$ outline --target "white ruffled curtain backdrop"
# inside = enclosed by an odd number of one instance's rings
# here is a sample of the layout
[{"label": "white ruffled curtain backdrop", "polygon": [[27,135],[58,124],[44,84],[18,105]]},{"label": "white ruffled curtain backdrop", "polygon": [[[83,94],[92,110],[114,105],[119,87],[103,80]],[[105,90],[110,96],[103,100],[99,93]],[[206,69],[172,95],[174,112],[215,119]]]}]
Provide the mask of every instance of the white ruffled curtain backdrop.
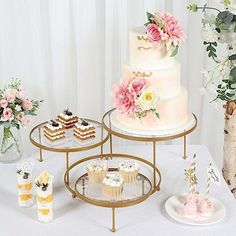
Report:
[{"label": "white ruffled curtain backdrop", "polygon": [[[189,109],[196,114],[199,120],[198,129],[189,139],[189,143],[196,144],[206,144],[217,163],[221,166],[223,138],[223,112],[221,107],[218,111],[210,105],[206,95],[201,96],[199,89],[202,85],[202,76],[200,72],[205,65],[206,60],[203,46],[200,35],[201,22],[200,13],[192,14],[185,10],[190,1],[168,0],[81,0],[0,0],[0,87],[6,84],[11,77],[18,77],[22,80],[30,96],[36,99],[45,99],[38,116],[34,120],[33,125],[56,116],[63,109],[68,107],[83,117],[88,117],[100,120],[104,112],[112,107],[110,94],[113,84],[119,81],[121,74],[122,64],[126,63],[128,58],[128,35],[130,28],[141,25],[146,21],[146,11],[166,10],[172,12],[181,22],[187,37],[186,43],[181,47],[178,57],[182,66],[182,84],[188,88],[189,94]],[[26,141],[27,154],[32,153],[34,149]],[[30,129],[24,131],[26,137]],[[206,1],[194,1],[200,4]]]}]

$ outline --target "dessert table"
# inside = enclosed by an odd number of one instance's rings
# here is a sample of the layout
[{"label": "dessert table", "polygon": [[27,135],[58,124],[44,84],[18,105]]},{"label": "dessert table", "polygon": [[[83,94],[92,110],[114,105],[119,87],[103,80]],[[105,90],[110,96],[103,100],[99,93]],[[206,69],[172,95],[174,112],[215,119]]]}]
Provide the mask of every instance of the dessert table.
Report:
[{"label": "dessert table", "polygon": [[[71,195],[65,188],[63,179],[64,173],[64,162],[63,158],[56,158],[63,153],[57,153],[45,152],[45,162],[40,162],[32,155],[28,160],[34,164],[34,176],[37,176],[41,171],[46,170],[55,175],[54,192],[54,221],[44,224],[37,221],[37,208],[36,204],[30,208],[22,208],[18,207],[17,199],[16,176],[16,164],[0,164],[0,236],[21,235],[54,235],[58,236],[63,235],[74,235],[89,236],[94,234],[103,236],[110,235],[140,236],[147,235],[223,235],[235,235],[236,207],[236,202],[222,178],[219,184],[212,185],[211,195],[217,198],[224,203],[227,212],[225,218],[218,224],[204,227],[185,225],[174,221],[166,214],[164,206],[167,199],[174,194],[187,193],[188,187],[184,179],[184,170],[189,164],[191,158],[183,159],[182,156],[183,152],[182,145],[158,145],[158,152],[157,165],[162,174],[162,180],[160,192],[154,194],[144,202],[138,205],[122,209],[117,209],[117,222],[119,226],[118,230],[113,234],[110,230],[110,210],[87,204],[78,199],[72,199]],[[208,161],[212,159],[206,147],[201,145],[188,145],[188,157],[192,157],[195,152],[197,155],[197,160],[196,173],[199,180],[199,191],[204,191],[206,184],[206,170]],[[114,146],[113,152],[120,152],[145,157],[150,161],[152,157],[152,145],[136,145]],[[77,153],[72,153],[71,156],[72,163],[80,158]],[[84,156],[96,154],[96,150],[89,150],[84,152]]]}]

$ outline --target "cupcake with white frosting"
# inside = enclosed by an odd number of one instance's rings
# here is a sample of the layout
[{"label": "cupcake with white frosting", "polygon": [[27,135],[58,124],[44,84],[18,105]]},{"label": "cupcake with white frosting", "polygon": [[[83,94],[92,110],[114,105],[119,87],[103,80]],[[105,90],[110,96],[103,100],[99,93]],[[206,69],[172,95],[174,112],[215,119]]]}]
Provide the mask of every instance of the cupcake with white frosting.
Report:
[{"label": "cupcake with white frosting", "polygon": [[123,190],[124,180],[122,176],[118,173],[107,173],[105,177],[102,182],[102,191],[104,195],[105,196],[113,199],[118,197],[122,194]]},{"label": "cupcake with white frosting", "polygon": [[107,162],[102,160],[94,160],[90,162],[89,162],[87,166],[87,171],[90,183],[101,183],[106,175],[108,170],[107,166]]},{"label": "cupcake with white frosting", "polygon": [[123,178],[126,183],[130,183],[135,181],[137,177],[140,167],[138,163],[134,161],[126,160],[124,161],[122,161],[119,165],[119,172]]}]

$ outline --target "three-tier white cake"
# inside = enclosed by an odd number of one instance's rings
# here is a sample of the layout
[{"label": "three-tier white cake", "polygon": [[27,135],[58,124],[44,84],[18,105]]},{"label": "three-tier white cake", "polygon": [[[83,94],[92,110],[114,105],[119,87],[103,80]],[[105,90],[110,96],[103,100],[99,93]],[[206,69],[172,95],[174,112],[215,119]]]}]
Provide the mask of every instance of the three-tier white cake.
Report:
[{"label": "three-tier white cake", "polygon": [[124,66],[121,80],[118,86],[117,84],[113,91],[113,105],[117,108],[115,114],[116,121],[125,127],[137,130],[159,130],[172,129],[182,125],[188,120],[188,95],[187,91],[181,84],[181,69],[180,64],[174,57],[180,44],[183,40],[184,34],[178,23],[174,17],[168,13],[159,13],[149,14],[149,21],[146,27],[140,27],[132,29],[129,36],[129,63]]}]

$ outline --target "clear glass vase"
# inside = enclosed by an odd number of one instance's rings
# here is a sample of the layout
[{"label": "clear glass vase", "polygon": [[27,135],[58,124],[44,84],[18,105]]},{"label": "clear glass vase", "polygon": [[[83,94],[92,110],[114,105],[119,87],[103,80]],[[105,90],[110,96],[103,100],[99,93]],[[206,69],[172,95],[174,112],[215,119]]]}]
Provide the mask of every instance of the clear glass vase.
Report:
[{"label": "clear glass vase", "polygon": [[14,127],[11,127],[7,128],[2,125],[1,127],[0,125],[0,162],[7,163],[15,162],[21,158],[22,158],[23,152],[23,145],[21,137],[21,131]]}]

